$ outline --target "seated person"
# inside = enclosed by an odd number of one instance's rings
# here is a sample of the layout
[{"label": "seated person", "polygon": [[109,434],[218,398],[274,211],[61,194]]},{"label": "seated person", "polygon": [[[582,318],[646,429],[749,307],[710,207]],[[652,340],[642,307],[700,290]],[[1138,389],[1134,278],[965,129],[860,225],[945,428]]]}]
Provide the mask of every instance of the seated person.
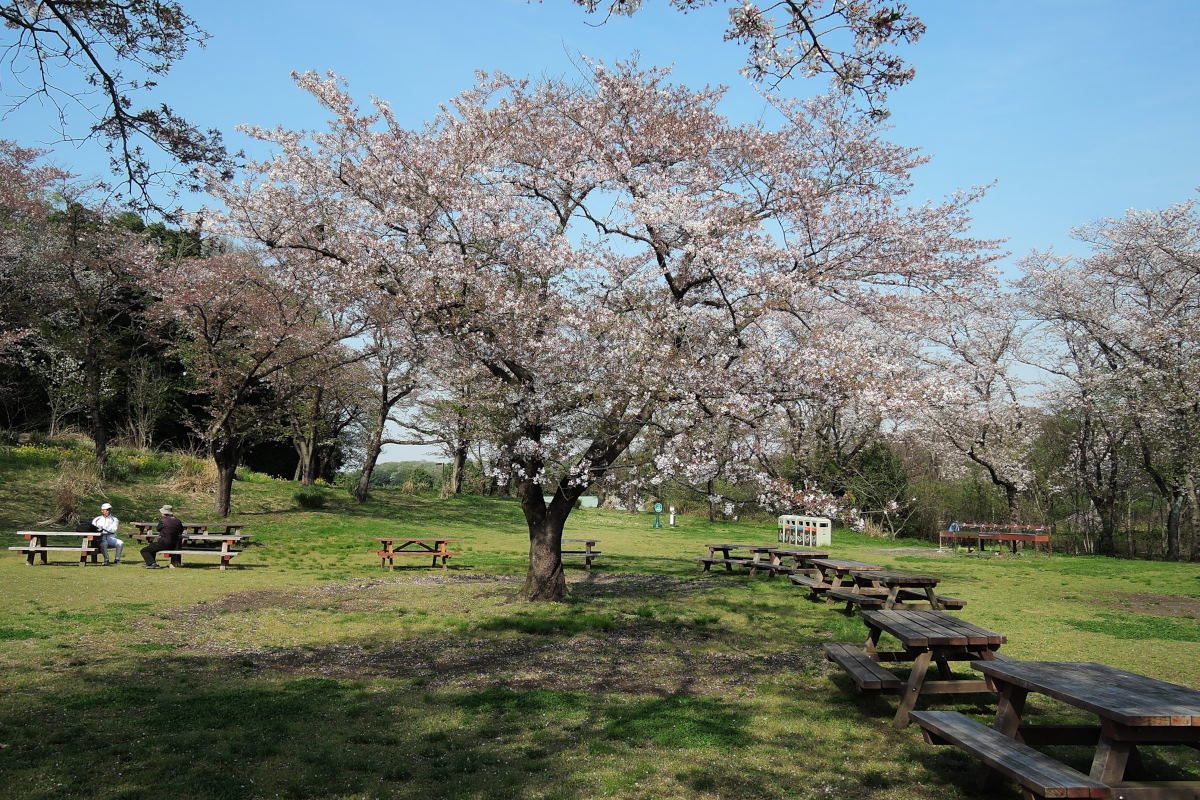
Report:
[{"label": "seated person", "polygon": [[113,563],[120,564],[123,550],[124,541],[116,537],[119,524],[118,518],[111,513],[112,505],[104,502],[100,507],[100,515],[92,519],[91,524],[93,529],[102,534],[99,540],[100,547],[103,557],[103,565],[109,565],[109,547],[115,548],[115,558]]},{"label": "seated person", "polygon": [[[145,562],[146,568],[156,569],[161,568],[155,562],[154,557],[159,551],[178,550],[182,544],[183,528],[182,524],[174,514],[172,505],[165,505],[160,508],[161,519],[156,526],[158,537],[156,541],[141,549],[140,552]],[[176,557],[172,556],[172,564],[176,563]]]}]

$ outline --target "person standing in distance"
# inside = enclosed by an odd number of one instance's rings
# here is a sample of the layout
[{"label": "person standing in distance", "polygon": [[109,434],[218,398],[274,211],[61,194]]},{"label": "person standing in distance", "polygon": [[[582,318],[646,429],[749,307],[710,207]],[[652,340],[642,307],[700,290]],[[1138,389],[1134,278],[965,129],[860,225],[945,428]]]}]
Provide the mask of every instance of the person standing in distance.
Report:
[{"label": "person standing in distance", "polygon": [[141,549],[140,552],[145,562],[145,567],[151,569],[157,569],[161,568],[154,560],[155,555],[161,551],[179,549],[182,541],[183,528],[182,523],[174,516],[173,506],[165,505],[159,509],[162,517],[156,527],[158,534],[157,540]]},{"label": "person standing in distance", "polygon": [[104,502],[100,507],[100,515],[92,519],[91,523],[94,529],[101,534],[99,541],[100,547],[103,557],[103,566],[110,565],[109,554],[109,547],[115,548],[115,560],[111,563],[120,564],[122,556],[124,541],[116,537],[119,524],[118,518],[111,513],[112,505]]}]

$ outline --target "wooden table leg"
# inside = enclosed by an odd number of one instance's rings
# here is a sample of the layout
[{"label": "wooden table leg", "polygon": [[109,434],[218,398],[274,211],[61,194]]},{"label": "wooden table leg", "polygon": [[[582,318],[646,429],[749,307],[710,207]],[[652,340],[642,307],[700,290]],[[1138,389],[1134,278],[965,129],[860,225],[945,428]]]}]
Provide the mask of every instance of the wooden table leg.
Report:
[{"label": "wooden table leg", "polygon": [[[1011,684],[1001,683],[996,687],[997,695],[997,715],[992,727],[1000,733],[1020,741],[1019,729],[1025,706],[1028,690]],[[981,765],[975,780],[977,792],[984,793],[996,787],[1000,782],[1000,773],[985,765]]]},{"label": "wooden table leg", "polygon": [[872,627],[869,632],[867,639],[864,645],[864,650],[868,655],[873,656],[877,653],[877,644],[882,632],[881,628],[876,628]]},{"label": "wooden table leg", "polygon": [[897,601],[900,588],[899,586],[891,586],[884,604],[884,610],[891,610],[895,608]]},{"label": "wooden table leg", "polygon": [[941,608],[935,592],[935,587],[925,587],[926,595],[929,603],[932,610],[937,611],[943,610]]},{"label": "wooden table leg", "polygon": [[1125,772],[1133,747],[1132,743],[1111,740],[1102,733],[1099,741],[1089,774],[1094,779],[1110,784],[1123,780]]},{"label": "wooden table leg", "polygon": [[926,651],[918,655],[914,663],[905,689],[892,724],[894,728],[903,729],[910,724],[909,713],[914,709],[922,688],[927,670],[932,657],[932,651]]}]

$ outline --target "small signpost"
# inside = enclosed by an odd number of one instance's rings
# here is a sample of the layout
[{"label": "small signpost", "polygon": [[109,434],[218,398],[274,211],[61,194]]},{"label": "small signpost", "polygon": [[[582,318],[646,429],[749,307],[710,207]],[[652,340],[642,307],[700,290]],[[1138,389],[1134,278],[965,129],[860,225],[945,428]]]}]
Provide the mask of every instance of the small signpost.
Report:
[{"label": "small signpost", "polygon": [[670,506],[669,511],[669,528],[676,528],[676,510],[674,506]]},{"label": "small signpost", "polygon": [[662,502],[657,502],[654,504],[655,520],[652,528],[657,529],[662,529],[661,514],[663,507]]}]

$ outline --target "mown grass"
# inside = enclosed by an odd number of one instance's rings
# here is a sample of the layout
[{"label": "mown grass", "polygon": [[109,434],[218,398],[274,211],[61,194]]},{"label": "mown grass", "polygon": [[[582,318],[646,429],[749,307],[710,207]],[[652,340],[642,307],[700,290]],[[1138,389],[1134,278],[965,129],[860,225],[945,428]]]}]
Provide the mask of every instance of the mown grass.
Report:
[{"label": "mown grass", "polygon": [[[383,491],[361,507],[332,489],[322,509],[301,509],[288,482],[242,481],[235,486],[235,514],[256,540],[228,572],[207,565],[151,572],[132,565],[100,570],[64,562],[29,569],[15,553],[0,562],[0,798],[571,798],[958,798],[972,796],[972,761],[952,749],[925,745],[916,731],[890,728],[893,699],[857,695],[820,654],[822,641],[861,641],[866,629],[831,606],[810,603],[786,580],[699,572],[693,560],[708,541],[763,542],[774,538],[770,523],[715,523],[683,517],[680,529],[651,530],[649,515],[582,510],[571,517],[568,535],[600,537],[604,554],[593,572],[567,566],[573,593],[566,603],[531,606],[516,601],[528,544],[517,502],[464,496],[446,501]],[[1017,658],[1097,661],[1200,687],[1197,642],[1200,565],[1119,562],[1100,558],[940,556],[923,543],[881,541],[837,531],[836,554],[943,577],[940,591],[969,601],[961,616],[1009,635],[1003,651]],[[0,457],[0,532],[22,529],[46,515],[53,464]],[[384,572],[370,551],[375,536],[452,535],[463,554],[445,571],[412,565]],[[146,517],[163,502],[173,502],[185,518],[208,517],[211,497],[164,493],[161,474],[139,474],[106,490],[122,520]],[[1147,763],[1161,778],[1200,777],[1195,751],[1149,750]],[[1086,721],[1070,708],[1030,701],[1043,718]],[[994,708],[982,697],[945,705],[987,718]],[[1059,756],[1086,770],[1087,751],[1065,747]]]}]

